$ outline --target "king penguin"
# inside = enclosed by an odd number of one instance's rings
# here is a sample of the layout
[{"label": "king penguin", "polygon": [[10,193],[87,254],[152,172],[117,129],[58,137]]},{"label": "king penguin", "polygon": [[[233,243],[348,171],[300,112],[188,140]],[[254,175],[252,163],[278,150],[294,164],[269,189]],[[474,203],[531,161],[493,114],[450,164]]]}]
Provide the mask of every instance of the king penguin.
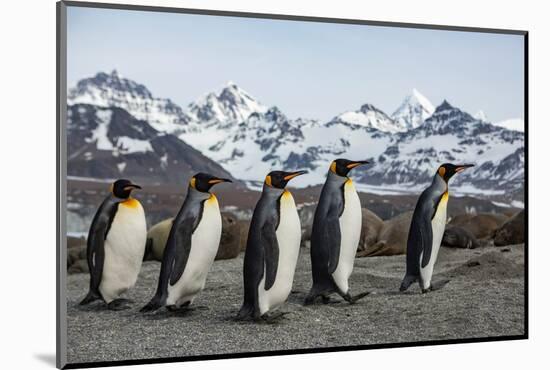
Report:
[{"label": "king penguin", "polygon": [[186,309],[193,301],[197,294],[203,290],[208,272],[216,256],[219,246],[222,228],[222,221],[217,198],[210,190],[214,185],[224,182],[231,182],[231,180],[212,176],[204,173],[197,173],[189,182],[187,195],[179,212],[172,223],[163,256],[157,290],[154,296],[148,304],[141,309],[142,312],[154,311],[163,306],[172,311]]},{"label": "king penguin", "polygon": [[449,281],[444,281],[437,286],[432,286],[431,281],[434,267],[444,232],[447,218],[447,205],[449,196],[448,187],[448,181],[456,174],[474,165],[470,164],[457,165],[446,163],[439,167],[430,186],[421,193],[414,210],[408,235],[406,261],[406,273],[400,287],[400,291],[406,291],[412,283],[418,281],[423,293],[437,289]]},{"label": "king penguin", "polygon": [[331,163],[327,178],[322,190],[313,220],[310,251],[311,255],[313,285],[305,300],[305,304],[312,304],[318,296],[322,297],[323,303],[328,303],[330,294],[335,292],[352,304],[369,293],[362,293],[352,297],[349,290],[348,279],[352,272],[362,226],[362,214],[360,201],[352,181],[347,175],[352,168],[369,163],[368,161],[352,161],[344,159],[336,159]]},{"label": "king penguin", "polygon": [[244,282],[244,302],[237,316],[237,320],[255,319],[272,319],[277,316],[269,316],[270,312],[285,302],[291,290],[300,247],[301,235],[300,221],[292,194],[285,188],[288,182],[295,177],[306,173],[306,171],[289,172],[273,171],[266,176],[261,196],[254,210],[250,225],[245,253],[243,274]]},{"label": "king penguin", "polygon": [[105,198],[95,215],[90,228],[87,243],[87,260],[90,273],[90,281],[89,294],[80,302],[81,306],[102,298],[106,302],[109,309],[118,310],[128,308],[128,299],[117,298],[136,283],[145,251],[146,237],[146,223],[144,211],[139,201],[131,197],[131,192],[135,189],[141,189],[141,187],[123,178],[114,182],[111,186],[111,194]]}]

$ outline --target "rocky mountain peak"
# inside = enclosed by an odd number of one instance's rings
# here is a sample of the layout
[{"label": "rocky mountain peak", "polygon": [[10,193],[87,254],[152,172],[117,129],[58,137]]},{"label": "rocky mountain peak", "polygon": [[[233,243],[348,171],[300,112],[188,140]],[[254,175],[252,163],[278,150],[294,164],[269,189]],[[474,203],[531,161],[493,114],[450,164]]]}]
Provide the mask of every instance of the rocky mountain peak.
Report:
[{"label": "rocky mountain peak", "polygon": [[445,99],[439,106],[435,109],[434,114],[440,114],[443,112],[450,110],[457,109],[453,106]]},{"label": "rocky mountain peak", "polygon": [[481,121],[487,122],[487,118],[485,112],[483,110],[479,110],[473,117]]},{"label": "rocky mountain peak", "polygon": [[[77,100],[81,98],[85,95],[93,94],[95,90],[99,90],[100,96],[107,98],[108,95],[112,95],[117,92],[126,93],[133,97],[140,97],[146,99],[153,99],[152,93],[143,85],[122,77],[115,68],[111,73],[100,72],[92,77],[83,79],[78,82],[76,88],[70,89],[69,94],[69,99]],[[109,106],[109,102],[104,100],[105,106]]]},{"label": "rocky mountain peak", "polygon": [[360,112],[367,113],[370,111],[378,112],[382,112],[380,110],[373,105],[369,103],[365,103],[367,104],[363,104],[360,108]]},{"label": "rocky mountain peak", "polygon": [[189,114],[194,117],[197,122],[207,122],[211,124],[216,122],[224,125],[233,124],[238,124],[244,121],[253,113],[264,113],[268,110],[260,102],[232,81],[229,81],[222,89],[219,93],[213,92],[207,94],[202,98],[194,102],[189,105]]},{"label": "rocky mountain peak", "polygon": [[432,103],[414,87],[410,94],[406,96],[401,104],[391,117],[403,131],[413,129],[420,126],[428,117],[432,115],[435,109]]},{"label": "rocky mountain peak", "polygon": [[175,133],[184,129],[190,119],[179,106],[174,103],[169,99],[156,98],[145,86],[130,79],[122,77],[116,69],[110,73],[100,72],[94,76],[80,80],[75,87],[68,90],[68,105],[81,104],[89,104],[101,107],[117,107],[125,110],[137,119],[146,121],[159,132]]}]

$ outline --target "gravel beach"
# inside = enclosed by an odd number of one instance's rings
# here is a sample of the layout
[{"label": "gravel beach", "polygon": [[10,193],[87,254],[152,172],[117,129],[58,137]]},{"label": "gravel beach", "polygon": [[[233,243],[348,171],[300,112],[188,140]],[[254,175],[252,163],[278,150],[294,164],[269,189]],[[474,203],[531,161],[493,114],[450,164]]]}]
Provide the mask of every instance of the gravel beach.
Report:
[{"label": "gravel beach", "polygon": [[184,314],[169,314],[164,308],[153,314],[142,314],[137,311],[152,297],[156,287],[160,266],[159,262],[144,262],[137,285],[124,296],[134,302],[131,309],[117,312],[108,311],[100,301],[83,308],[77,304],[85,296],[89,282],[89,274],[68,275],[68,362],[73,363],[234,353],[434,340],[519,335],[524,334],[524,244],[502,248],[488,247],[473,250],[441,248],[433,280],[451,279],[443,289],[422,295],[416,283],[404,295],[397,292],[405,267],[405,256],[357,258],[350,282],[352,294],[367,290],[373,293],[351,306],[334,294],[335,303],[302,307],[302,302],[311,285],[309,250],[302,248],[289,302],[280,309],[287,314],[270,324],[233,321],[242,301],[242,272],[243,254],[234,259],[214,262],[204,291],[198,296],[190,310]]}]

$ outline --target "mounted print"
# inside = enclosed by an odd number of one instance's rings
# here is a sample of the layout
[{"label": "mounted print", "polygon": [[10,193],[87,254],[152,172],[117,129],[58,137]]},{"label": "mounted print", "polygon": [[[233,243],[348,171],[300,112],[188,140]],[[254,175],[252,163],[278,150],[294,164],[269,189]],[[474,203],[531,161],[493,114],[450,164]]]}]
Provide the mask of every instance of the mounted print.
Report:
[{"label": "mounted print", "polygon": [[58,4],[58,367],[67,368],[318,352],[527,338],[527,62],[527,32],[307,17],[90,3],[62,2]]}]

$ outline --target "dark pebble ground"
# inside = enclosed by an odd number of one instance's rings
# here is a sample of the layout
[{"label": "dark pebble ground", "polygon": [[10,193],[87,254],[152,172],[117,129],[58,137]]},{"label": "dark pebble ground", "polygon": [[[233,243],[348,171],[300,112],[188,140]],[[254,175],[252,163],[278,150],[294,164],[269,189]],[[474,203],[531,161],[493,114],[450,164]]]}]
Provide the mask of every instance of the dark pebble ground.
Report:
[{"label": "dark pebble ground", "polygon": [[86,294],[89,278],[87,274],[68,275],[68,359],[70,363],[170,357],[327,347],[451,339],[520,335],[524,334],[524,244],[502,248],[489,247],[472,250],[441,248],[433,280],[452,279],[443,289],[421,295],[417,283],[405,294],[396,293],[404,272],[405,256],[358,258],[351,279],[352,294],[367,290],[374,292],[353,306],[343,302],[303,307],[301,304],[310,286],[310,265],[308,249],[302,249],[292,292],[286,305],[280,309],[288,313],[272,323],[266,324],[234,322],[233,318],[240,307],[242,296],[242,253],[237,259],[216,261],[209,274],[205,290],[197,297],[190,311],[184,314],[169,314],[163,309],[154,314],[145,315],[138,312],[139,308],[148,302],[155,290],[160,266],[159,262],[145,262],[136,286],[124,296],[134,301],[131,309],[117,312],[105,310],[100,302],[81,308],[78,303]]}]

